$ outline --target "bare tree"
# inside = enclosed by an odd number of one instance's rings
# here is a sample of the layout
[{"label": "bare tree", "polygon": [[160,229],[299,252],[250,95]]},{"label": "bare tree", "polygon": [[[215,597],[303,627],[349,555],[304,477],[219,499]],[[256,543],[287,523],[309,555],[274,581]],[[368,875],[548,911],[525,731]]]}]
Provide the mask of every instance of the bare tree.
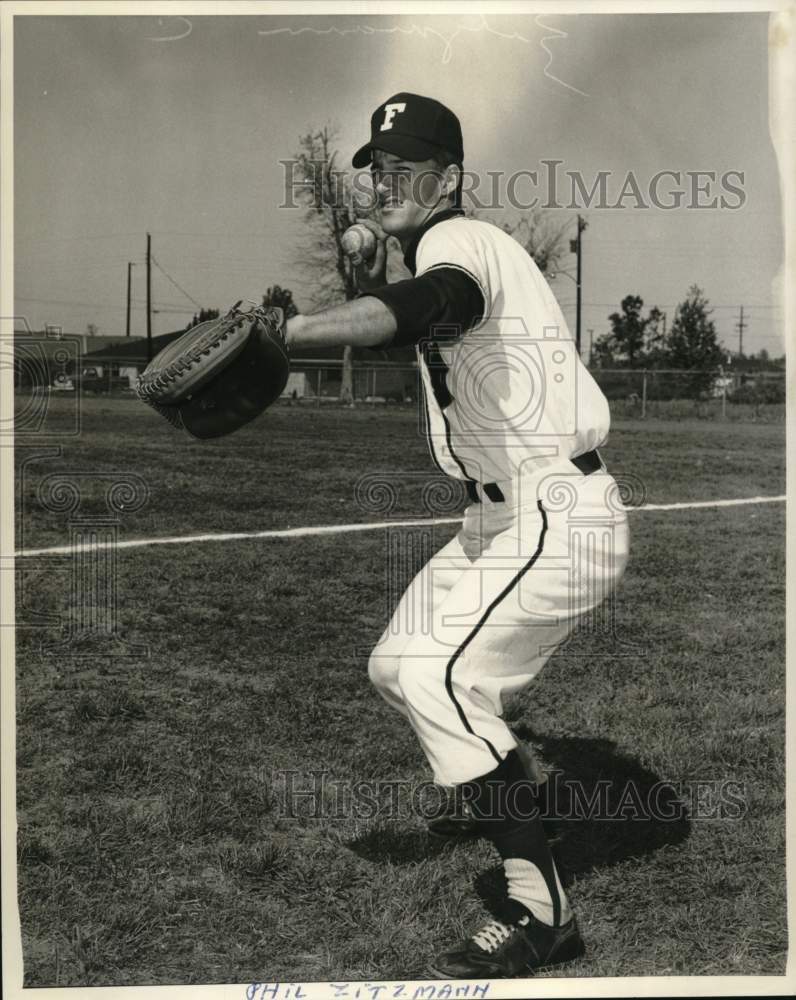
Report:
[{"label": "bare tree", "polygon": [[542,272],[552,276],[555,272],[562,257],[568,249],[566,235],[572,220],[556,222],[553,214],[540,209],[536,209],[525,215],[521,215],[503,223],[502,228],[518,242],[528,253]]},{"label": "bare tree", "polygon": [[[300,243],[294,262],[299,267],[310,269],[313,274],[315,291],[311,298],[313,308],[319,309],[344,299],[349,300],[356,297],[357,291],[353,267],[342,246],[341,238],[346,229],[359,218],[366,216],[369,211],[355,200],[349,173],[337,167],[338,152],[333,146],[337,131],[329,125],[300,137],[298,151],[294,156],[292,181],[296,199],[305,207],[306,236]],[[340,394],[341,401],[353,403],[352,348],[348,346],[343,349],[343,367]]]},{"label": "bare tree", "polygon": [[518,214],[512,218],[499,222],[480,209],[465,205],[464,210],[467,217],[489,222],[500,227],[520,244],[533,259],[542,272],[550,277],[554,277],[561,259],[567,251],[567,231],[571,224],[571,218],[557,223],[555,214],[549,210],[535,209],[526,214]]}]

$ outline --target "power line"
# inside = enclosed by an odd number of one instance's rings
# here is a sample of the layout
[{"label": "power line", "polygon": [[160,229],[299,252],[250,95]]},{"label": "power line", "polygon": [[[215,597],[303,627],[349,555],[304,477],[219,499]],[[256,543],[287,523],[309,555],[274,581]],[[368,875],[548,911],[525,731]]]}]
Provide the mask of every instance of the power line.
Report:
[{"label": "power line", "polygon": [[[600,307],[615,308],[621,305],[621,300],[613,302],[586,302],[585,305],[592,307]],[[719,304],[708,302],[709,309],[730,309],[736,312],[739,308],[737,303],[729,304]],[[747,310],[752,309],[780,310],[782,307],[776,304],[766,305],[751,305],[745,304],[744,308]],[[671,308],[674,309],[679,304],[655,302],[659,307]]]},{"label": "power line", "polygon": [[159,307],[153,304],[152,309],[152,314],[164,314],[185,315],[189,315],[194,311],[185,307],[175,308],[167,308]]},{"label": "power line", "polygon": [[206,237],[214,239],[223,238],[228,238],[237,240],[241,238],[254,238],[269,241],[282,240],[278,233],[270,232],[244,233],[225,231],[227,232],[191,232],[161,231],[151,230],[155,235],[162,236],[168,236],[189,237],[193,238],[202,237]]},{"label": "power line", "polygon": [[[187,311],[184,305],[179,303],[165,302],[159,302],[152,299],[151,305],[160,309],[171,309],[175,311]],[[133,298],[132,301],[142,308],[144,308],[147,300],[139,298]]]},{"label": "power line", "polygon": [[202,308],[201,304],[198,302],[186,291],[179,284],[161,265],[154,255],[151,255],[151,260],[172,284],[187,298],[198,308]]},{"label": "power line", "polygon": [[118,233],[96,234],[56,237],[50,236],[46,237],[22,235],[16,236],[15,240],[19,242],[40,243],[75,242],[73,241],[111,239],[129,237],[140,237],[140,232],[132,233]]},{"label": "power line", "polygon": [[[118,310],[118,304],[41,298],[20,296],[16,296],[15,300],[19,302],[30,302],[38,304],[69,306],[84,308],[109,309]],[[183,307],[173,303],[166,303],[160,304],[153,301],[153,306],[157,307],[159,311],[165,312],[167,311],[184,313],[188,311]],[[135,308],[144,308],[144,302],[140,299],[132,299]]]}]

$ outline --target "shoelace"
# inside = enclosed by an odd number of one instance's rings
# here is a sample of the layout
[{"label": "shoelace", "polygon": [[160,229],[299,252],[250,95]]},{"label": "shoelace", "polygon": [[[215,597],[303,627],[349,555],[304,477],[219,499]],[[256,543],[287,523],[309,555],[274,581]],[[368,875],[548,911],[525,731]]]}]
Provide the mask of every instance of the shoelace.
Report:
[{"label": "shoelace", "polygon": [[492,921],[484,927],[473,936],[473,941],[483,950],[489,953],[493,952],[511,936],[512,928],[498,921]]}]

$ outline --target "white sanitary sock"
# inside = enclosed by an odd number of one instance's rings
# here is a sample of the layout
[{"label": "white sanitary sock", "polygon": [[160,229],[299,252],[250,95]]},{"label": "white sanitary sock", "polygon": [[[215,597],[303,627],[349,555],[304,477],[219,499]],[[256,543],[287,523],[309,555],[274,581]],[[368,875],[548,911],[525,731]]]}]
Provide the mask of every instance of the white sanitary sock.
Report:
[{"label": "white sanitary sock", "polygon": [[[531,862],[520,858],[509,858],[504,861],[504,868],[508,884],[508,896],[521,903],[540,921],[550,926],[554,923],[553,904],[547,884],[538,867]],[[573,915],[557,873],[554,868],[556,882],[561,904],[560,924],[565,924]]]}]

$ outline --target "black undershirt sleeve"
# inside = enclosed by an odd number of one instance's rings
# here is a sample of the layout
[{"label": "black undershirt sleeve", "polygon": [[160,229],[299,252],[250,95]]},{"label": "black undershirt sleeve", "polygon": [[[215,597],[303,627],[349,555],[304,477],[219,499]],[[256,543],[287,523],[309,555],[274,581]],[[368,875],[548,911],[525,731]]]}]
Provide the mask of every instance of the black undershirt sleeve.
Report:
[{"label": "black undershirt sleeve", "polygon": [[365,293],[382,301],[394,314],[398,327],[396,335],[387,348],[412,345],[433,335],[432,327],[441,326],[454,329],[446,329],[446,338],[464,333],[475,326],[485,315],[484,295],[474,277],[462,269],[441,265],[419,276],[390,284]]}]

